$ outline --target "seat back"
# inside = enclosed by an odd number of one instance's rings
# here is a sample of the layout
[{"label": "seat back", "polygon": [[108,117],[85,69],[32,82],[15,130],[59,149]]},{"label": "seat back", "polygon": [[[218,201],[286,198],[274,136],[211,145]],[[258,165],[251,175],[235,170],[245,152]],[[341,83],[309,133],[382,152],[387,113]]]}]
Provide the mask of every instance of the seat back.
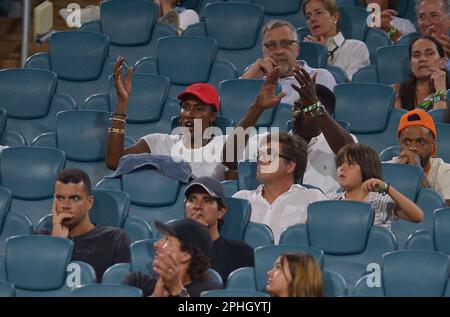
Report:
[{"label": "seat back", "polygon": [[63,96],[56,93],[57,85],[57,75],[53,72],[37,69],[5,69],[0,72],[0,104],[6,111],[9,120],[2,121],[2,126],[8,130],[13,130],[18,132],[25,137],[26,143],[30,144],[36,136],[42,133],[55,131],[56,114],[58,111],[74,109],[76,106],[75,101],[69,96]]},{"label": "seat back", "polygon": [[317,68],[324,68],[327,64],[327,47],[323,44],[312,42],[306,42],[302,41],[300,44],[300,52],[297,59],[305,60],[310,67]]},{"label": "seat back", "polygon": [[73,297],[143,297],[142,289],[126,285],[106,284],[95,284],[93,285],[84,285],[77,287],[73,288],[71,291]]},{"label": "seat back", "polygon": [[320,201],[309,204],[307,209],[308,217],[307,227],[310,245],[323,250],[326,254],[339,255],[347,255],[361,253],[366,249],[369,232],[373,224],[374,216],[374,212],[370,204],[361,202],[342,200],[340,201]]},{"label": "seat back", "polygon": [[409,50],[409,46],[403,45],[390,45],[392,46],[381,47],[377,49],[377,70],[378,82],[384,84],[390,85],[396,83],[402,83],[410,77],[411,72],[410,65]]},{"label": "seat back", "polygon": [[366,33],[368,29],[367,22],[367,18],[370,13],[363,8],[352,6],[342,6],[338,9],[340,10],[340,15],[339,28],[343,34],[345,38],[355,39],[357,40],[364,41]]},{"label": "seat back", "polygon": [[120,178],[104,179],[97,184],[97,188],[102,189],[109,189],[123,191],[130,195],[131,204],[129,214],[145,220],[154,228],[154,221],[159,220],[164,222],[173,219],[184,218],[184,185],[178,181],[162,175],[155,169],[149,167],[145,167],[121,176]]},{"label": "seat back", "polygon": [[350,133],[364,134],[379,133],[385,130],[392,110],[395,98],[395,92],[393,88],[387,85],[363,83],[352,83],[350,84],[339,84],[334,87],[334,92],[336,96],[335,118],[348,121],[350,124]]},{"label": "seat back", "polygon": [[270,0],[253,0],[252,2],[260,4],[264,7],[264,15],[265,13],[264,24],[270,20],[275,19],[280,19],[289,21],[295,28],[306,26],[306,21],[301,8],[302,0],[280,0],[275,2]]},{"label": "seat back", "polygon": [[270,228],[266,225],[261,223],[249,222],[246,229],[244,236],[244,241],[254,249],[260,246],[273,245],[274,243],[274,239],[273,234]]},{"label": "seat back", "polygon": [[437,148],[438,148],[436,156],[443,159],[445,162],[449,163],[450,161],[450,124],[446,123],[436,123],[437,134],[436,138],[437,144]]},{"label": "seat back", "polygon": [[29,216],[34,224],[51,210],[53,198],[54,186],[57,175],[64,167],[66,158],[64,152],[58,149],[31,147],[12,147],[3,150],[0,160],[1,185],[11,190],[13,198],[11,209],[24,213]]},{"label": "seat back", "polygon": [[223,289],[219,289],[221,290],[214,290],[206,291],[202,292],[200,296],[203,297],[270,297],[270,295],[266,293],[248,290]]},{"label": "seat back", "polygon": [[[264,82],[264,80],[254,79],[232,79],[221,82],[220,87],[220,93],[221,107],[220,112],[222,116],[229,118],[235,122],[239,122],[244,115],[246,114],[250,107],[254,102],[256,97],[258,94],[260,89]],[[271,126],[273,119],[276,107],[267,110],[261,115],[256,124],[256,127],[267,127]],[[276,91],[280,92],[280,87],[278,86]]]},{"label": "seat back", "polygon": [[437,209],[434,213],[434,228],[433,232],[434,236],[434,242],[436,251],[437,251],[450,255],[450,206],[445,208]]},{"label": "seat back", "polygon": [[218,57],[228,60],[235,65],[239,74],[243,74],[246,67],[252,64],[255,60],[261,56],[260,31],[264,17],[264,10],[263,6],[253,3],[246,3],[224,2],[222,3],[214,3],[210,4],[205,7],[205,26],[206,36],[217,40],[218,50]]},{"label": "seat back", "polygon": [[260,183],[256,178],[256,172],[257,162],[249,161],[239,161],[238,166],[238,180],[239,190],[253,190],[257,188],[260,184]]},{"label": "seat back", "polygon": [[448,256],[440,252],[416,250],[408,250],[406,251],[399,251],[387,253],[383,256],[382,277],[382,283],[385,296],[427,296],[440,297],[444,295],[450,272],[450,264]]},{"label": "seat back", "polygon": [[35,54],[28,59],[25,68],[38,68],[50,70],[56,73],[58,77],[58,81],[57,92],[67,94],[73,97],[77,105],[81,106],[84,102],[86,98],[96,93],[104,93],[107,91],[108,79],[113,70],[114,62],[113,58],[108,58],[109,46],[108,36],[101,34],[92,32],[76,31],[64,31],[53,33],[50,38],[50,48],[48,54]]},{"label": "seat back", "polygon": [[413,201],[416,201],[418,193],[422,186],[423,170],[419,167],[414,166],[406,164],[382,163],[382,168],[383,178],[386,182],[391,184],[399,191],[404,195]]},{"label": "seat back", "polygon": [[246,229],[250,219],[251,213],[251,205],[248,200],[228,197],[226,199],[227,207],[227,211],[225,214],[224,222],[223,226],[220,231],[220,235],[225,238],[233,240],[243,240],[244,238]]}]

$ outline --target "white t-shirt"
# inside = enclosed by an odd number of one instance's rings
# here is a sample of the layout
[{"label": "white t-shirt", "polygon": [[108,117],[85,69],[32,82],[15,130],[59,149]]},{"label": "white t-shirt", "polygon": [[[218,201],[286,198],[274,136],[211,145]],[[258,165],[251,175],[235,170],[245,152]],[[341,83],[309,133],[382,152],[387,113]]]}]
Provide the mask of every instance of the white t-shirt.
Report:
[{"label": "white t-shirt", "polygon": [[436,191],[442,193],[446,200],[450,200],[450,164],[446,163],[440,158],[430,158],[431,163],[431,167],[427,175],[427,180],[430,186]]},{"label": "white t-shirt", "polygon": [[204,146],[196,149],[187,148],[183,143],[184,137],[183,135],[173,135],[157,133],[147,135],[141,138],[147,143],[151,151],[151,154],[172,156],[174,160],[181,158],[190,164],[193,175],[197,177],[204,176],[209,176],[217,180],[221,181],[225,180],[225,174],[226,168],[221,162],[221,155],[224,144],[226,140],[226,136],[215,136],[210,142]]},{"label": "white t-shirt", "polygon": [[186,9],[180,12],[179,13],[179,27],[183,32],[189,26],[199,22],[199,18],[198,13],[191,9]]},{"label": "white t-shirt", "polygon": [[328,64],[342,68],[346,73],[350,81],[354,73],[359,69],[370,64],[370,55],[367,47],[365,43],[361,41],[352,39],[345,39],[341,32],[336,35],[328,39],[327,44],[328,52],[332,52],[333,59],[330,55],[328,59]]},{"label": "white t-shirt", "polygon": [[289,190],[281,195],[270,205],[262,195],[263,185],[258,186],[257,190],[242,190],[232,195],[235,198],[247,199],[251,204],[252,209],[250,221],[268,225],[271,229],[274,235],[274,239],[276,244],[278,243],[283,230],[292,225],[300,223],[305,223],[307,219],[307,207],[311,202],[329,199],[318,190],[314,189],[308,189],[298,184],[293,184]]}]

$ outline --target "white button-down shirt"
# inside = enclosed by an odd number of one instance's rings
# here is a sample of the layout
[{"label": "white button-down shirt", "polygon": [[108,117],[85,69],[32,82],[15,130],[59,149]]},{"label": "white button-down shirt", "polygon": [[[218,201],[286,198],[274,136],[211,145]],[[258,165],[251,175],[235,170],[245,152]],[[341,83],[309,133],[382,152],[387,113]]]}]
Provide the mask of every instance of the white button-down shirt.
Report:
[{"label": "white button-down shirt", "polygon": [[370,64],[370,57],[368,49],[365,43],[361,41],[352,39],[345,39],[341,32],[340,32],[333,37],[329,38],[326,45],[328,49],[328,52],[333,52],[332,59],[330,55],[328,59],[328,64],[342,68],[346,73],[350,81],[354,73],[359,69]]},{"label": "white button-down shirt", "polygon": [[307,207],[311,202],[325,200],[329,199],[323,193],[315,189],[308,189],[298,184],[293,184],[290,189],[275,199],[270,205],[262,195],[263,185],[261,185],[255,190],[241,190],[232,196],[236,198],[246,199],[250,201],[252,209],[251,216],[251,221],[265,224],[270,227],[274,235],[275,243],[278,243],[282,232],[286,228],[292,225],[300,223],[305,223],[307,218]]}]

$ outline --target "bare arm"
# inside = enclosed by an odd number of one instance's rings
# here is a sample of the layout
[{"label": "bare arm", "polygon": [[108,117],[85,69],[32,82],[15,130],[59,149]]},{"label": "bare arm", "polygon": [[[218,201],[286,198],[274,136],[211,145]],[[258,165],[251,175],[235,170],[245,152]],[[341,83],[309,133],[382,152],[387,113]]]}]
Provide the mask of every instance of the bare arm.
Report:
[{"label": "bare arm", "polygon": [[[396,207],[395,214],[400,218],[408,221],[415,222],[421,222],[424,216],[421,208],[408,198],[395,189],[393,186],[389,186],[386,192],[396,203]],[[362,185],[362,189],[368,192],[373,192],[378,191],[379,188],[386,185],[382,180],[373,178],[364,182]]]},{"label": "bare arm", "polygon": [[129,96],[131,95],[131,80],[133,69],[129,68],[127,72],[125,80],[124,81],[122,68],[124,62],[123,57],[119,56],[114,68],[114,74],[115,86],[118,97],[118,101],[116,111],[111,118],[111,127],[108,134],[108,140],[106,158],[106,166],[111,169],[116,169],[119,161],[122,156],[127,154],[150,153],[150,149],[144,140],[140,140],[133,145],[125,149],[124,148],[125,127],[126,121],[126,108]]},{"label": "bare arm", "polygon": [[[244,151],[249,136],[244,134],[245,130],[250,127],[254,127],[264,110],[277,106],[286,93],[282,92],[278,95],[275,95],[276,86],[279,78],[279,69],[275,68],[271,73],[269,73],[262,87],[261,88],[254,104],[250,106],[249,110],[239,122],[231,135],[227,139],[224,145],[222,155],[222,163],[231,170],[237,170],[238,154]],[[243,145],[241,140],[245,140]],[[228,155],[231,151],[232,155]]]},{"label": "bare arm", "polygon": [[[326,112],[319,115],[311,115],[311,120],[313,120],[320,129],[333,152],[337,154],[340,149],[347,144],[354,143],[354,141],[350,134],[342,127]],[[314,74],[311,78],[309,75],[304,69],[294,69],[294,75],[299,85],[291,85],[298,92],[300,99],[295,102],[294,111],[301,111],[306,107],[313,105],[319,101],[316,91],[315,79],[317,74]],[[294,115],[294,121],[299,120],[298,117]],[[298,126],[295,121],[292,126],[294,127]],[[294,133],[298,134],[295,128]]]}]

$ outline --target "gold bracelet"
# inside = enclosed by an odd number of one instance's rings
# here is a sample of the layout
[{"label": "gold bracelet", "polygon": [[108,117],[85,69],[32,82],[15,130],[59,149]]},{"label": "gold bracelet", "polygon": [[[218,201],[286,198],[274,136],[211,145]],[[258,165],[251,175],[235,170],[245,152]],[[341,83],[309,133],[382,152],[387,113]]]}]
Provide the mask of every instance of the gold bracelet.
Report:
[{"label": "gold bracelet", "polygon": [[125,134],[125,129],[112,128],[108,128],[108,132],[110,133],[114,133]]},{"label": "gold bracelet", "polygon": [[125,121],[127,120],[114,117],[109,118],[110,121],[114,121],[123,122],[124,124],[127,122]]}]

